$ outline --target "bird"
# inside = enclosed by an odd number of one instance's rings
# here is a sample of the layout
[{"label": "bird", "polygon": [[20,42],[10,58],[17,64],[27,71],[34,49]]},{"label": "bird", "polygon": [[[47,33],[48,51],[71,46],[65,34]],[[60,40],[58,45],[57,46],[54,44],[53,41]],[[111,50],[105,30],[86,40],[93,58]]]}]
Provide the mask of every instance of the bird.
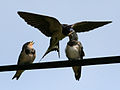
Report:
[{"label": "bird", "polygon": [[[17,65],[26,65],[30,64],[35,60],[36,56],[36,52],[34,48],[33,47],[34,42],[32,41],[28,42],[26,42],[23,46],[21,52],[19,56]],[[12,79],[16,78],[17,81],[21,75],[24,71],[25,70],[17,70],[15,74]]]},{"label": "bird", "polygon": [[44,55],[43,55],[41,59],[43,59],[46,55],[52,51],[57,51],[58,53],[59,58],[60,58],[59,43],[59,41],[63,39],[67,36],[74,31],[77,32],[86,32],[102,26],[108,24],[112,22],[113,21],[83,21],[75,23],[70,25],[66,24],[61,24],[58,19],[57,19],[54,17],[43,15],[27,12],[21,11],[19,11],[17,12],[20,17],[24,19],[25,22],[28,22],[26,23],[38,29],[46,36],[49,37],[51,37],[50,42],[50,44],[47,50]]},{"label": "bird", "polygon": [[[80,41],[78,41],[78,37],[76,33],[77,32],[74,32],[70,34],[69,37],[69,42],[67,44],[65,51],[66,55],[69,60],[82,60],[83,58],[84,55],[85,57],[85,54],[83,50],[83,47]],[[80,66],[73,66],[72,68],[75,74],[75,79],[79,81],[79,80],[81,76],[81,71],[82,67]]]}]

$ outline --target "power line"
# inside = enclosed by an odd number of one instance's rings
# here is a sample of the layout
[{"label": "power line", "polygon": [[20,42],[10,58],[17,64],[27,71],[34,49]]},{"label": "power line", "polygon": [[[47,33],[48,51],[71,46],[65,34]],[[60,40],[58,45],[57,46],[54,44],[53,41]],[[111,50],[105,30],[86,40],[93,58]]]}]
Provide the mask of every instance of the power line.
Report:
[{"label": "power line", "polygon": [[23,70],[27,70],[38,69],[42,69],[57,68],[62,68],[66,67],[79,66],[79,65],[83,66],[94,65],[107,64],[120,63],[120,56],[113,56],[109,57],[105,57],[93,58],[84,59],[82,60],[78,60],[68,61],[70,60],[61,61],[47,62],[36,63],[25,65],[12,65],[0,66],[0,72],[8,71]]}]

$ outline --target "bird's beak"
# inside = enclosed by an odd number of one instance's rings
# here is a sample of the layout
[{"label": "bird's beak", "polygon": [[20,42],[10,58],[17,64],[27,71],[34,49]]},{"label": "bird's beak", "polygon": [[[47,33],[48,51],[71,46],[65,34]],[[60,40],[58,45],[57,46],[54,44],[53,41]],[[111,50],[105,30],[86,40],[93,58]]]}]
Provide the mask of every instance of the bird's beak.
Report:
[{"label": "bird's beak", "polygon": [[70,32],[68,35],[69,36],[74,32],[75,32],[71,27]]},{"label": "bird's beak", "polygon": [[35,42],[31,41],[32,46]]}]

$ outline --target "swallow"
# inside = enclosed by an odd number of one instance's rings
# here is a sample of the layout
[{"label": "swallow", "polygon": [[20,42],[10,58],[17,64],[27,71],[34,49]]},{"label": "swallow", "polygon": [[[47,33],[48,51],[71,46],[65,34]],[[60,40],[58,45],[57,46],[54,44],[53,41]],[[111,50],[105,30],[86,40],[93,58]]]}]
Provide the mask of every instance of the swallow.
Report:
[{"label": "swallow", "polygon": [[42,58],[44,58],[48,53],[52,51],[56,51],[58,52],[58,56],[60,57],[59,46],[59,41],[66,37],[67,36],[74,30],[76,32],[86,32],[102,26],[108,24],[112,22],[113,21],[84,21],[69,25],[67,24],[61,24],[56,18],[44,15],[37,14],[26,12],[18,11],[18,15],[26,21],[24,22],[28,22],[26,23],[38,29],[46,36],[49,37],[51,37],[50,42],[50,44],[47,50],[43,56]]},{"label": "swallow", "polygon": [[[70,34],[69,38],[69,42],[68,42],[65,50],[67,58],[70,60],[82,60],[83,58],[84,55],[85,57],[85,54],[83,50],[83,47],[80,41],[78,41],[78,37],[76,33],[77,32],[72,32],[74,33]],[[73,66],[72,68],[75,74],[75,75],[76,80],[80,81],[79,80],[81,76],[81,71],[82,67],[80,66]]]},{"label": "swallow", "polygon": [[[33,47],[34,42],[33,41],[29,41],[31,42],[28,42],[23,45],[22,50],[20,54],[18,59],[18,63],[16,64],[21,65],[31,64],[34,60],[36,56],[36,53],[34,48]],[[21,75],[22,74],[24,70],[17,70],[15,75],[14,75],[12,79],[16,78],[17,81]]]}]

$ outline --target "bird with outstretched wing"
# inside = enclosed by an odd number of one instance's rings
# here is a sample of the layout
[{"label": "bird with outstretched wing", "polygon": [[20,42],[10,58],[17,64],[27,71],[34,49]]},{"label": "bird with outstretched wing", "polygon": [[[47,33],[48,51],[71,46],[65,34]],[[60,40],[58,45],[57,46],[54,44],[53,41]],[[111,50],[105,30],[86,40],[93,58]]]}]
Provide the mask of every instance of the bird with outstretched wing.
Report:
[{"label": "bird with outstretched wing", "polygon": [[76,23],[71,25],[65,24],[61,24],[56,18],[48,16],[43,15],[35,14],[32,13],[19,11],[18,13],[20,17],[24,19],[27,23],[28,24],[38,29],[46,36],[49,37],[51,37],[50,42],[50,44],[47,50],[43,56],[42,58],[50,52],[56,50],[58,52],[58,56],[60,57],[59,46],[59,41],[66,37],[67,36],[72,32],[74,31],[77,32],[84,32],[89,31],[102,26],[108,24],[112,22],[113,21],[84,21]]}]

